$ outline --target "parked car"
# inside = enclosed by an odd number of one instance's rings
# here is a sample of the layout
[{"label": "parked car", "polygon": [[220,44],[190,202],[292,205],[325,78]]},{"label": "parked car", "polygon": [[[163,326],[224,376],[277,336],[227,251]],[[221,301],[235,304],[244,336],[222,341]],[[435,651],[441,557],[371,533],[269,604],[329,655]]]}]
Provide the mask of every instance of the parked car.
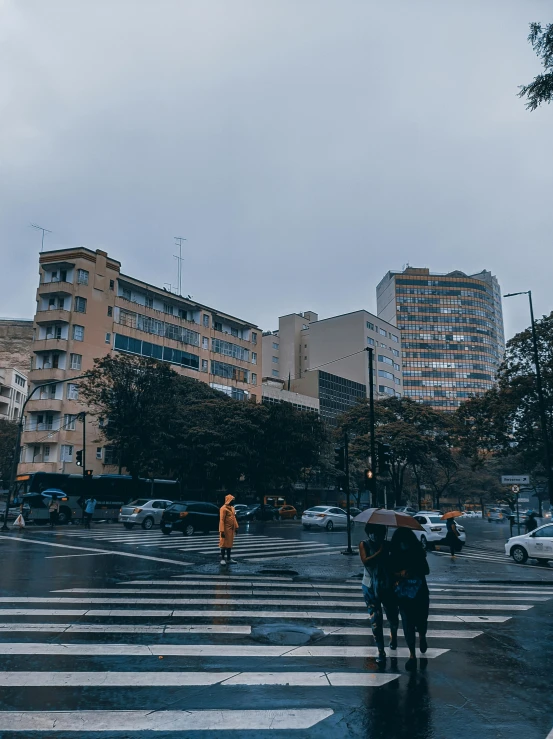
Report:
[{"label": "parked car", "polygon": [[[444,542],[447,534],[447,525],[446,521],[442,519],[442,512],[433,512],[423,511],[418,513],[413,517],[423,526],[423,531],[417,530],[413,531],[421,543],[424,549]],[[466,541],[466,535],[464,527],[457,523],[457,528],[460,534],[460,542],[464,545]]]},{"label": "parked car", "polygon": [[503,522],[507,518],[503,510],[499,507],[491,507],[487,509],[486,517],[489,523],[493,521],[498,522],[498,523]]},{"label": "parked car", "polygon": [[259,504],[254,504],[236,512],[237,521],[252,522],[264,520],[279,520],[279,510],[269,505],[264,505],[263,507]]},{"label": "parked car", "polygon": [[548,560],[553,560],[553,524],[549,523],[542,526],[529,533],[509,538],[505,545],[505,551],[507,555],[512,557],[516,563],[524,564],[530,558],[535,558],[541,563],[547,563]]},{"label": "parked car", "polygon": [[330,506],[315,506],[303,512],[302,519],[303,528],[307,530],[312,527],[325,528],[329,531],[336,527],[347,527],[347,513],[343,509]]},{"label": "parked car", "polygon": [[476,512],[471,510],[467,510],[463,512],[462,517],[471,518],[476,518]]},{"label": "parked car", "polygon": [[350,506],[350,516],[353,518],[360,514],[362,512],[359,508],[352,506]]},{"label": "parked car", "polygon": [[284,520],[285,519],[291,519],[296,520],[299,516],[297,509],[293,506],[289,505],[284,505],[278,509],[279,517]]},{"label": "parked car", "polygon": [[126,529],[132,529],[135,525],[140,524],[144,530],[149,530],[155,525],[160,525],[163,513],[167,507],[171,505],[172,501],[161,499],[138,499],[122,507],[121,506],[118,519],[120,523],[123,523]]},{"label": "parked car", "polygon": [[219,508],[212,503],[191,501],[179,501],[173,503],[163,511],[160,527],[163,534],[169,535],[173,530],[182,532],[184,536],[189,536],[193,535],[195,531],[200,531],[206,534],[211,531],[219,531]]},{"label": "parked car", "polygon": [[413,516],[417,513],[416,509],[409,506],[400,506],[394,508],[394,511],[404,513],[406,513]]}]

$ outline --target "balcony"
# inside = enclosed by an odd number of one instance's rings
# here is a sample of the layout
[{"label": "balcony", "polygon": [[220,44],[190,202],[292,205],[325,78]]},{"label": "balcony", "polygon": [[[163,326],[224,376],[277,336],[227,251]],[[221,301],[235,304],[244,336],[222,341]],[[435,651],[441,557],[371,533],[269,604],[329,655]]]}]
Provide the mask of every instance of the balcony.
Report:
[{"label": "balcony", "polygon": [[39,295],[49,295],[53,294],[64,295],[69,295],[73,292],[74,284],[71,282],[64,282],[61,280],[58,282],[41,282],[37,291]]},{"label": "balcony", "polygon": [[41,426],[46,428],[47,424],[33,424],[33,429],[25,430],[22,436],[22,444],[34,444],[43,443],[47,444],[52,443],[57,443],[59,440],[59,433],[55,430],[39,430]]},{"label": "balcony", "polygon": [[70,311],[57,308],[50,309],[37,311],[35,318],[35,322],[38,324],[47,324],[59,322],[69,323],[70,319]]},{"label": "balcony", "polygon": [[[40,384],[44,382],[49,382],[54,380],[58,380],[60,381],[66,379],[67,375],[67,370],[59,368],[44,367],[42,368],[35,368],[29,372],[29,381],[33,383]],[[75,375],[79,374],[79,372],[74,370]]]},{"label": "balcony", "polygon": [[36,339],[33,343],[32,347],[34,352],[38,352],[53,351],[63,352],[67,351],[67,339],[45,338],[47,339]]},{"label": "balcony", "polygon": [[27,406],[27,412],[33,413],[37,413],[44,411],[56,412],[60,413],[62,409],[63,400],[54,398],[42,399],[33,397],[29,402]]},{"label": "balcony", "polygon": [[47,472],[56,473],[61,471],[61,463],[55,462],[40,462],[31,462],[19,463],[17,473],[20,474],[31,474],[37,472]]}]

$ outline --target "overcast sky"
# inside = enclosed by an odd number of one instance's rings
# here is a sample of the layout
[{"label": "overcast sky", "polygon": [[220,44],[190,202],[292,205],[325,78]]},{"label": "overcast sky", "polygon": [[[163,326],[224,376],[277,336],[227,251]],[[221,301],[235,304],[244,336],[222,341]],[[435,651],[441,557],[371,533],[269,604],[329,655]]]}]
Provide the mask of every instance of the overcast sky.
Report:
[{"label": "overcast sky", "polygon": [[[103,249],[122,262],[122,271],[160,286],[177,283],[174,236],[186,236],[182,291],[200,301],[257,323],[264,329],[276,328],[278,315],[305,310],[316,310],[321,317],[363,308],[376,311],[375,287],[386,271],[409,264],[439,271],[488,269],[498,276],[504,292],[533,289],[538,316],[553,309],[551,284],[553,152],[553,105],[530,114],[516,95],[518,85],[529,82],[541,69],[526,39],[529,21],[553,22],[552,5],[544,0],[332,0],[0,0],[0,316],[33,316],[40,235],[28,226],[32,221],[54,231],[45,238],[48,249],[79,245]],[[512,298],[504,306],[507,337],[529,324],[525,298]]]}]

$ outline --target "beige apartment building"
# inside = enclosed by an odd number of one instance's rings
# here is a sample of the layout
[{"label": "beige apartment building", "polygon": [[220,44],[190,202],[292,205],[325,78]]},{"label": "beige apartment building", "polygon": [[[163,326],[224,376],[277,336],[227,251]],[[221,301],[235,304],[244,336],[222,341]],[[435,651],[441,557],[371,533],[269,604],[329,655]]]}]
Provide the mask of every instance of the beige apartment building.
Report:
[{"label": "beige apartment building", "polygon": [[[82,470],[76,464],[76,452],[82,448],[82,424],[78,415],[87,409],[79,402],[79,385],[70,381],[93,367],[94,359],[115,351],[167,361],[177,372],[204,382],[235,399],[261,401],[261,357],[257,355],[262,342],[259,329],[253,324],[121,273],[121,264],[102,251],[80,247],[41,253],[32,366],[29,378],[30,388],[41,387],[27,406],[25,431],[19,473],[39,471],[76,473]],[[118,472],[118,463],[113,451],[102,437],[95,417],[86,415],[86,468],[97,474]],[[42,387],[45,383],[57,380],[57,384]]]},{"label": "beige apartment building", "polygon": [[22,408],[27,396],[27,377],[23,372],[10,368],[0,368],[0,419],[15,421],[19,419],[21,414]]},{"label": "beige apartment building", "polygon": [[332,423],[337,416],[369,393],[369,362],[368,347],[373,348],[373,378],[375,398],[399,397],[403,395],[401,343],[399,333],[394,326],[364,310],[319,320],[318,315],[311,311],[279,317],[279,330],[264,333],[262,337],[263,368],[264,380],[280,378],[286,389],[319,398],[321,418]]}]

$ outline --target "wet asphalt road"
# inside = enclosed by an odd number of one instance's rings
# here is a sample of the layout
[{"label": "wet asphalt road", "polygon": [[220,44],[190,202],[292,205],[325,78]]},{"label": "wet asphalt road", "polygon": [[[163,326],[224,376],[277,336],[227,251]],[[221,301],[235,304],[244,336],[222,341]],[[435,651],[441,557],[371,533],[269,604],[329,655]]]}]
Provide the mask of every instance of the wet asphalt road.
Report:
[{"label": "wet asphalt road", "polygon": [[[553,701],[551,697],[553,566],[515,565],[502,554],[508,526],[467,521],[468,548],[454,562],[443,552],[429,553],[431,599],[430,650],[415,674],[405,672],[404,640],[400,639],[398,657],[389,659],[383,671],[375,665],[358,579],[360,568],[356,557],[342,556],[345,532],[304,532],[296,522],[260,524],[241,530],[236,549],[237,565],[220,567],[214,537],[161,537],[160,532],[125,531],[114,525],[95,525],[90,533],[75,526],[53,531],[32,527],[0,537],[2,564],[0,599],[0,738],[23,737],[227,737],[357,737],[397,739],[518,737],[545,739],[553,727]],[[355,527],[354,546],[361,537],[362,527]]]}]

